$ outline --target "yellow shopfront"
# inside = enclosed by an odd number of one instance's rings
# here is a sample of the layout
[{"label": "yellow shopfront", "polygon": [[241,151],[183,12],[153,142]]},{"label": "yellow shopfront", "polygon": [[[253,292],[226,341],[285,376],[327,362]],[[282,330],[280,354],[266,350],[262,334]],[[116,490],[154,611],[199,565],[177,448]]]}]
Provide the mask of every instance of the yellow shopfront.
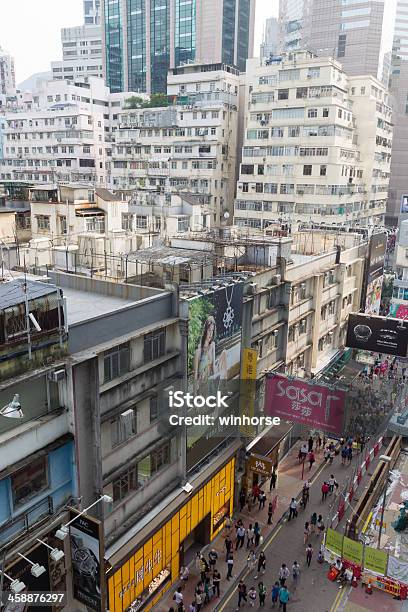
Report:
[{"label": "yellow shopfront", "polygon": [[178,580],[180,567],[183,562],[184,543],[191,539],[198,532],[208,543],[221,531],[226,515],[232,515],[233,506],[235,459],[232,459],[193,494],[170,517],[166,518],[161,527],[138,547],[133,554],[111,570],[108,575],[108,591],[109,603],[108,608],[110,612],[125,612],[132,603],[132,610],[148,610],[155,604],[174,582]]}]

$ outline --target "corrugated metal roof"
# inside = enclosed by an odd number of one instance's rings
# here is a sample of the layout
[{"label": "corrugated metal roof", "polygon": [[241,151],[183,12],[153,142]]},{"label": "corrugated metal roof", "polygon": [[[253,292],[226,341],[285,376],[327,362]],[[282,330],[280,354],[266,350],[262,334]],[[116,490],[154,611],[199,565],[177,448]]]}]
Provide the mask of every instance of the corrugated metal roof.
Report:
[{"label": "corrugated metal roof", "polygon": [[[22,277],[8,282],[0,283],[0,310],[2,310],[21,303],[25,301],[24,284],[24,278]],[[55,293],[57,290],[57,286],[39,281],[35,281],[27,279],[27,287],[28,299],[32,300]]]}]

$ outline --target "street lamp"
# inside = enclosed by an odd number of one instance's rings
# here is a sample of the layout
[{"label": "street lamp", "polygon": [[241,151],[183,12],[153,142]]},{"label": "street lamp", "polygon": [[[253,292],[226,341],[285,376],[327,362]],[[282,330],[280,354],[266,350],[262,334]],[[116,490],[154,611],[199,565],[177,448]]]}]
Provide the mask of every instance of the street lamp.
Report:
[{"label": "street lamp", "polygon": [[385,483],[381,515],[379,531],[378,543],[377,548],[380,548],[381,537],[382,533],[384,514],[385,506],[388,481],[390,467],[390,463],[392,459],[390,456],[385,455],[381,455],[379,460],[388,465],[387,466],[387,471]]},{"label": "street lamp", "polygon": [[36,540],[51,550],[50,556],[54,562],[57,562],[64,558],[65,554],[62,550],[55,548],[53,548],[43,541],[38,538]]},{"label": "street lamp", "polygon": [[6,577],[11,583],[10,585],[11,589],[14,593],[19,593],[25,589],[26,587],[25,583],[16,579],[14,579],[1,570],[0,569],[0,573]]},{"label": "street lamp", "polygon": [[0,409],[0,415],[7,418],[11,418],[20,419],[24,417],[24,416],[19,399],[19,394],[15,394],[12,401],[7,404]]},{"label": "street lamp", "polygon": [[44,566],[38,564],[33,562],[22,554],[21,553],[17,553],[20,557],[27,561],[31,566],[31,573],[34,577],[39,578],[44,572],[45,574],[46,570]]},{"label": "street lamp", "polygon": [[67,523],[60,526],[62,527],[56,531],[55,536],[59,539],[63,541],[68,536],[69,532],[69,526],[74,522],[81,516],[84,514],[91,508],[101,501],[108,503],[112,503],[113,499],[108,495],[102,495],[102,496],[82,511]]}]

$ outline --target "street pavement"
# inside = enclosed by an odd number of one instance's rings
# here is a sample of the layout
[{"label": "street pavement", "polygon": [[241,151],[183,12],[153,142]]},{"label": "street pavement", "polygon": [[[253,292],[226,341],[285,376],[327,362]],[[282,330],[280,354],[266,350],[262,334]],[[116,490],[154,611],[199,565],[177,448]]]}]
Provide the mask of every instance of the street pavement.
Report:
[{"label": "street pavement", "polygon": [[[321,535],[310,535],[309,540],[315,550],[310,568],[306,567],[306,557],[303,536],[305,521],[309,521],[312,513],[322,514],[326,527],[329,519],[335,512],[338,505],[338,498],[335,494],[329,495],[324,503],[321,499],[321,485],[333,473],[339,485],[338,494],[353,475],[356,467],[362,460],[362,455],[356,455],[350,465],[342,466],[340,456],[335,457],[333,465],[324,464],[322,452],[316,455],[317,461],[310,473],[306,464],[303,481],[301,477],[302,468],[297,459],[300,441],[279,464],[278,480],[276,490],[269,491],[269,482],[264,489],[267,494],[265,509],[259,510],[257,505],[249,514],[247,508],[234,514],[234,522],[241,518],[246,528],[250,522],[259,521],[264,541],[256,550],[257,557],[261,549],[265,551],[267,560],[265,575],[255,578],[257,572],[250,572],[246,569],[247,549],[243,548],[234,553],[234,581],[227,582],[224,543],[226,533],[220,534],[211,544],[202,551],[206,557],[210,548],[215,548],[219,556],[217,567],[221,574],[221,600],[214,599],[205,606],[204,610],[220,612],[231,612],[237,609],[238,598],[237,589],[238,580],[242,577],[248,589],[262,580],[267,588],[266,607],[271,608],[270,594],[272,586],[277,579],[280,566],[283,562],[291,569],[293,563],[296,559],[301,567],[301,574],[295,586],[291,576],[287,583],[291,595],[288,607],[288,611],[341,612],[348,603],[348,590],[339,590],[339,584],[330,582],[327,578],[328,564],[317,564],[317,557],[322,539]],[[299,510],[298,517],[289,522],[285,517],[291,498],[300,494],[303,483],[307,478],[311,478],[310,499],[305,510]],[[184,588],[184,603],[186,611],[193,598],[194,589],[199,579],[197,570],[191,565],[189,579]],[[177,585],[174,585],[163,599],[155,606],[155,610],[166,612],[174,605],[173,594]],[[275,495],[279,496],[272,526],[267,525],[267,506]],[[377,458],[370,467],[355,495],[355,499],[360,496],[376,466]],[[339,529],[343,527],[351,508],[348,508]],[[377,595],[370,596],[370,605],[374,605]],[[355,608],[352,612],[362,612],[365,607]],[[250,609],[250,603],[245,603],[240,608]],[[260,604],[257,600],[253,609],[258,609]],[[371,607],[367,609],[387,609]],[[233,528],[232,536],[236,535]]]}]

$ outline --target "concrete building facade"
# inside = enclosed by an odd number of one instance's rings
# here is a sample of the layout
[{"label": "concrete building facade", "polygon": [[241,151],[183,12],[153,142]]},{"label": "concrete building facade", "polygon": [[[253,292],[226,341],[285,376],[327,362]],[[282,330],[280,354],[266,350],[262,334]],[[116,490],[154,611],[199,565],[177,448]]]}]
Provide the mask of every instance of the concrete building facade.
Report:
[{"label": "concrete building facade", "polygon": [[240,226],[264,230],[271,224],[283,222],[290,225],[305,223],[339,223],[339,215],[345,226],[383,224],[387,198],[392,140],[391,123],[391,111],[388,105],[388,92],[380,82],[371,76],[349,78],[336,60],[318,58],[306,52],[293,52],[272,63],[250,61],[245,79],[246,111],[244,142],[234,213],[234,222]]},{"label": "concrete building facade", "polygon": [[15,94],[16,90],[15,73],[14,58],[10,55],[4,50],[0,46],[0,96],[3,95],[7,96]]},{"label": "concrete building facade", "polygon": [[111,150],[108,180],[113,189],[136,189],[149,192],[176,193],[206,206],[209,214],[210,225],[219,223],[226,213],[232,214],[235,189],[239,75],[237,70],[222,64],[208,65],[189,65],[173,69],[169,73],[167,89],[168,97],[177,103],[164,108],[144,108],[121,111],[119,118],[119,127],[115,132]]},{"label": "concrete building facade", "polygon": [[387,86],[390,73],[396,5],[396,0],[368,0],[364,2],[353,0],[282,0],[279,13],[281,50],[307,49],[321,56],[330,56],[339,59],[348,75],[371,74]]},{"label": "concrete building facade", "polygon": [[237,66],[240,71],[245,70],[245,60],[252,56],[255,9],[255,0],[116,0],[112,1],[104,0],[102,4],[102,18],[103,46],[106,50],[104,61],[105,79],[112,92],[128,90],[152,93],[166,93],[167,70],[190,62],[213,63],[224,63]]},{"label": "concrete building facade", "polygon": [[62,61],[56,61],[51,63],[52,78],[56,80],[74,81],[79,78],[92,76],[103,78],[101,25],[84,25],[76,27],[64,28],[61,31],[62,57]]}]

